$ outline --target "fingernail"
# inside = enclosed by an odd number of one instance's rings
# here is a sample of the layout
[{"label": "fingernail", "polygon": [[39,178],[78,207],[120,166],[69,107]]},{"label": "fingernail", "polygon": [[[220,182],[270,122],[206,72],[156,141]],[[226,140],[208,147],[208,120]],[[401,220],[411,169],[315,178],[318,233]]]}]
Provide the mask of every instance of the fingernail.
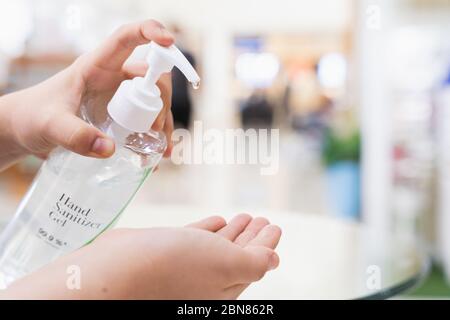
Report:
[{"label": "fingernail", "polygon": [[163,38],[173,38],[173,36],[166,28],[162,27],[160,27],[160,36]]},{"label": "fingernail", "polygon": [[273,269],[277,268],[278,264],[278,255],[277,257],[276,253],[272,253],[269,259],[269,270],[273,270]]},{"label": "fingernail", "polygon": [[114,143],[112,140],[105,138],[98,137],[94,142],[91,149],[92,152],[100,156],[107,156],[111,155],[114,151]]},{"label": "fingernail", "polygon": [[164,27],[163,32],[163,36],[167,38],[173,39],[174,37],[172,33],[166,29]]}]

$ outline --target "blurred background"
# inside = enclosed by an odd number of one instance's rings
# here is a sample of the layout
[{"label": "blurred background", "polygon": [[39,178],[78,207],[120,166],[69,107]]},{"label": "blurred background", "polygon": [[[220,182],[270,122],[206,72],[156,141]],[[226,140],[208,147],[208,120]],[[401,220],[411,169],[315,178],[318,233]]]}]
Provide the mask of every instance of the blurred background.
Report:
[{"label": "blurred background", "polygon": [[[166,206],[217,213],[228,212],[288,212],[294,214],[324,215],[348,221],[359,221],[400,235],[406,239],[421,239],[438,267],[432,276],[441,277],[440,269],[450,275],[450,148],[450,97],[450,1],[446,0],[276,0],[217,1],[197,0],[186,1],[164,0],[59,0],[3,0],[0,5],[0,95],[25,88],[41,81],[67,66],[79,55],[93,48],[120,24],[151,17],[160,21],[176,34],[177,44],[195,65],[202,79],[201,89],[193,91],[175,72],[173,77],[174,91],[173,113],[178,127],[191,128],[194,121],[200,120],[205,128],[275,128],[280,130],[279,170],[275,175],[263,176],[256,165],[177,165],[165,160],[139,193],[136,201],[145,206]],[[30,157],[0,174],[0,220],[9,220],[40,166],[40,160]],[[445,295],[450,292],[441,281]]]}]

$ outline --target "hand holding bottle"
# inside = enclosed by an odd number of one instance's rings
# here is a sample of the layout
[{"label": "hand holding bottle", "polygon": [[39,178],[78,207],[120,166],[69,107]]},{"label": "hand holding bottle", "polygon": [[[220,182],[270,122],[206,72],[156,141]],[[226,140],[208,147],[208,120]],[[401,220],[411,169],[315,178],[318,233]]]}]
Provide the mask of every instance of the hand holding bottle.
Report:
[{"label": "hand holding bottle", "polygon": [[[245,215],[232,220],[228,225],[223,219],[211,218],[187,228],[158,228],[134,230],[116,230],[105,233],[92,243],[51,263],[13,283],[9,289],[2,293],[5,298],[174,298],[236,298],[250,283],[259,279],[269,270],[278,266],[278,255],[273,251],[280,237],[280,230],[263,219],[254,219]],[[44,157],[57,145],[82,155],[114,160],[114,142],[105,133],[77,117],[82,105],[106,107],[122,81],[146,74],[147,64],[126,65],[125,62],[136,46],[152,41],[164,46],[170,46],[175,39],[158,22],[150,21],[123,26],[96,50],[80,57],[69,67],[48,80],[30,88],[0,98],[0,170],[26,154],[33,154]],[[117,192],[108,198],[119,202],[110,208],[98,207],[98,199],[106,198],[106,194],[98,195],[101,189],[97,179],[91,179],[91,190],[87,186],[87,179],[72,174],[71,168],[95,170],[97,175],[81,169],[84,175],[100,179],[106,189],[104,178],[87,158],[70,156],[69,163],[63,153],[62,158],[55,155],[41,181],[45,186],[56,177],[75,178],[78,184],[62,178],[57,181],[64,182],[64,188],[52,182],[52,189],[39,187],[33,188],[57,197],[46,197],[38,193],[29,194],[19,214],[28,224],[17,224],[18,228],[33,226],[24,232],[17,232],[13,223],[5,234],[4,244],[24,248],[22,238],[12,242],[6,240],[17,235],[35,240],[36,233],[46,241],[55,241],[53,221],[59,226],[71,222],[85,226],[99,226],[88,219],[88,213],[96,218],[109,218],[102,223],[109,224],[123,211],[122,199],[131,199],[132,195],[123,192],[123,190],[133,193],[143,180],[132,180],[133,186],[124,188],[116,184]],[[164,130],[169,144],[165,155],[171,154],[170,137],[174,126],[170,109],[171,101],[171,82],[168,74],[158,81],[163,107],[152,126],[153,131]],[[80,266],[81,290],[71,290],[67,286],[68,266]],[[47,261],[49,257],[41,254],[43,242],[34,242],[26,248],[31,252],[38,247],[34,255]],[[14,259],[4,259],[5,266],[19,269],[23,261]],[[79,232],[86,229],[75,228],[71,238],[85,243]],[[44,199],[56,207],[47,212],[40,200]],[[36,225],[30,215],[44,223],[46,227],[35,230]],[[5,253],[22,253],[16,250],[4,250]],[[69,251],[81,247],[78,241]],[[145,177],[145,172],[138,171],[137,177]],[[100,168],[104,160],[94,160]],[[69,209],[60,212],[61,204]],[[63,189],[71,192],[58,194]],[[60,215],[55,221],[55,211]],[[55,250],[55,258],[61,253]],[[61,241],[60,246],[69,244]]]},{"label": "hand holding bottle", "polygon": [[[146,63],[132,64],[124,64],[136,46],[153,41],[163,46],[170,46],[174,41],[173,36],[158,22],[151,20],[122,26],[97,49],[81,56],[69,67],[47,80],[30,88],[4,96],[0,98],[0,168],[7,166],[22,156],[31,153],[44,158],[55,146],[60,145],[67,149],[83,155],[102,158],[111,156],[114,151],[114,142],[100,130],[88,124],[77,116],[81,105],[89,100],[96,105],[106,106],[121,82],[145,74],[147,67]],[[170,109],[171,103],[171,83],[170,74],[165,74],[158,83],[164,105],[163,109],[154,123],[152,129],[165,132],[169,144],[165,156],[169,155],[171,150],[170,137],[173,130],[173,121]]]},{"label": "hand holding bottle", "polygon": [[[2,298],[39,299],[233,299],[238,297],[249,284],[262,278],[266,272],[277,267],[280,260],[274,250],[281,236],[281,230],[263,218],[252,218],[248,215],[238,215],[227,224],[221,217],[212,217],[183,228],[119,229],[106,232],[92,244],[62,258],[36,272],[17,281],[3,293]],[[80,288],[68,288],[67,283],[70,276],[67,272],[69,266],[78,266],[80,271]]]}]

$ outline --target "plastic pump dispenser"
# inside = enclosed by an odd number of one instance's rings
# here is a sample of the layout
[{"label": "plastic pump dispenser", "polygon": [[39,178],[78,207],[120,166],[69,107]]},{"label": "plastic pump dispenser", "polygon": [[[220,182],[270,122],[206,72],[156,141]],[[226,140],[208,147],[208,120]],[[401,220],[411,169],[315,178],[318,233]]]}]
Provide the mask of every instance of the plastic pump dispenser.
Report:
[{"label": "plastic pump dispenser", "polygon": [[[81,115],[88,122],[113,137],[116,143],[115,153],[108,159],[96,159],[82,156],[59,147],[52,152],[44,163],[18,208],[13,219],[0,235],[0,288],[4,288],[17,279],[41,267],[62,255],[75,250],[87,244],[115,223],[144,181],[157,165],[162,157],[167,145],[164,134],[150,129],[163,106],[160,91],[156,84],[161,75],[172,70],[175,65],[196,88],[199,84],[200,78],[183,54],[173,45],[166,48],[151,42],[149,52],[146,58],[149,68],[145,76],[123,81],[107,106],[91,106],[87,102],[81,109]],[[106,115],[106,108],[109,116],[95,117],[95,111],[100,110]]]},{"label": "plastic pump dispenser", "polygon": [[[123,81],[117,91],[108,105],[108,112],[111,118],[119,125],[123,128],[132,132],[147,132],[151,127],[163,107],[163,103],[160,97],[161,93],[156,83],[162,74],[171,71],[174,66],[178,68],[192,84],[195,89],[199,86],[200,79],[196,71],[178,48],[174,44],[169,47],[163,47],[152,41],[146,60],[149,68],[145,76]],[[117,129],[112,128],[114,134],[118,134]]]}]

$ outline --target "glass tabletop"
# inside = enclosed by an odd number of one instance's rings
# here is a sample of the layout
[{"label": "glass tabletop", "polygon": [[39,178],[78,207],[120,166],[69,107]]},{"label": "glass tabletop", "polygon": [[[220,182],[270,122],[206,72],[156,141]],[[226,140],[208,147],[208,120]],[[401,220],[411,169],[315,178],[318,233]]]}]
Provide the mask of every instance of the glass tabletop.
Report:
[{"label": "glass tabletop", "polygon": [[[340,290],[333,298],[358,299],[386,299],[410,292],[421,284],[428,274],[430,267],[430,261],[417,239],[405,238],[399,235],[369,228],[363,224],[356,224],[351,232],[343,225],[338,226],[341,222],[336,221],[336,228],[349,234],[343,244],[342,252],[347,252],[349,259],[345,262],[340,274],[348,283],[348,287]],[[351,272],[344,270],[344,265],[351,266]]]}]

